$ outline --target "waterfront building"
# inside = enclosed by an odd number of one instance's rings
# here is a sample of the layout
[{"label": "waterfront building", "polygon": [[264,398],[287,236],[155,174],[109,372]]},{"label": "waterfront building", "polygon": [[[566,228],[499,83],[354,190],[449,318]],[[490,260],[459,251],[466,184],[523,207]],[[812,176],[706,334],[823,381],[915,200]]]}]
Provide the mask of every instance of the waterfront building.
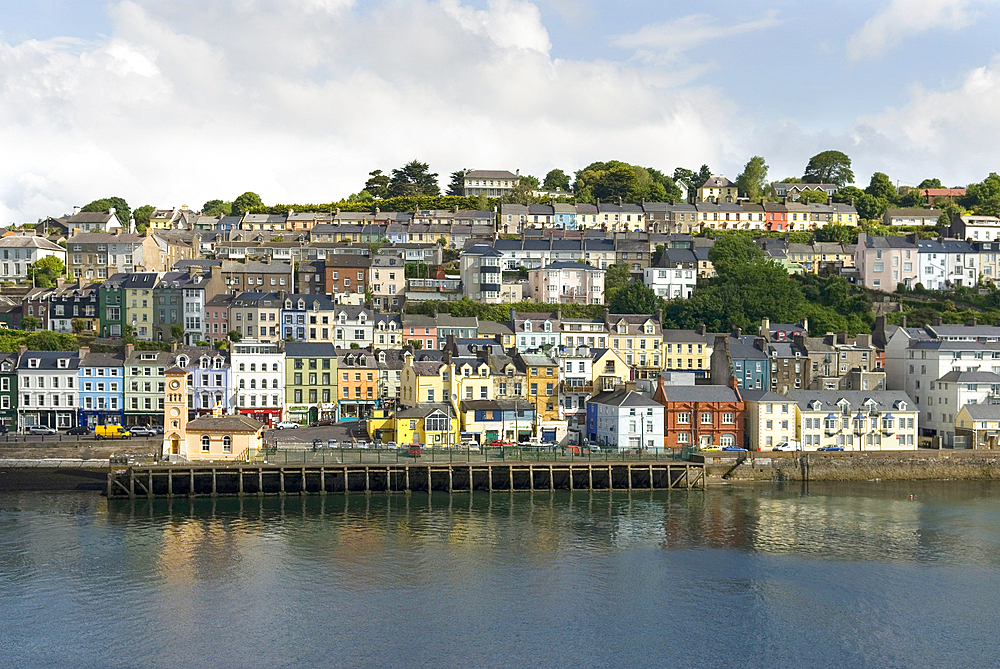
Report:
[{"label": "waterfront building", "polygon": [[496,441],[516,442],[529,440],[533,433],[532,427],[536,422],[534,408],[530,403],[504,400],[469,400],[460,403],[461,417],[461,441],[471,439],[486,447]]},{"label": "waterfront building", "polygon": [[20,395],[18,406],[18,425],[21,430],[37,425],[65,429],[75,426],[77,417],[78,382],[80,354],[76,352],[30,351],[24,346],[19,346],[18,367],[18,377],[17,385]]},{"label": "waterfront building", "polygon": [[229,362],[229,352],[225,350],[217,350],[210,347],[185,346],[178,348],[175,361],[177,367],[184,369],[188,372],[187,394],[188,398],[188,412],[190,418],[210,413],[218,407],[226,414],[231,412],[231,395],[230,388],[231,368]]},{"label": "waterfront building", "polygon": [[918,448],[919,411],[907,394],[901,391],[828,391],[805,390],[789,392],[789,399],[796,404],[796,435],[804,450],[816,450],[820,448],[835,446],[848,451],[871,450],[905,450]]},{"label": "waterfront building", "polygon": [[460,443],[459,434],[459,421],[453,406],[449,403],[422,403],[416,406],[399,409],[394,414],[394,440],[400,444],[418,443],[430,447],[448,447]]},{"label": "waterfront building", "polygon": [[303,424],[324,420],[336,420],[338,415],[337,389],[338,355],[331,343],[310,343],[288,342],[285,346],[285,401],[287,409],[287,419]]},{"label": "waterfront building", "polygon": [[132,344],[126,344],[125,361],[125,388],[127,404],[125,408],[125,425],[130,426],[142,426],[162,424],[165,376],[166,369],[174,364],[174,354],[170,352],[145,350],[135,350]]},{"label": "waterfront building", "polygon": [[955,448],[986,449],[996,449],[1000,443],[1000,403],[988,404],[965,404],[956,416],[955,439]]},{"label": "waterfront building", "polygon": [[17,371],[18,353],[14,352],[0,352],[0,424],[11,430],[16,430],[18,426],[18,375]]},{"label": "waterfront building", "polygon": [[645,451],[656,453],[662,452],[665,446],[664,433],[664,406],[656,401],[635,391],[623,388],[607,393],[601,393],[591,398],[587,404],[587,438],[605,448],[620,451],[636,452]]},{"label": "waterfront building", "polygon": [[363,418],[367,416],[380,405],[378,378],[379,371],[377,357],[370,349],[336,349],[337,390],[339,394],[337,398],[337,407],[340,419]]},{"label": "waterfront building", "polygon": [[81,347],[78,382],[79,395],[78,424],[93,427],[99,425],[116,424],[125,425],[125,358],[124,354],[94,353],[90,352],[89,347]]},{"label": "waterfront building", "polygon": [[231,344],[231,363],[232,371],[231,402],[237,413],[250,417],[270,427],[283,419],[285,371],[285,356],[282,342],[261,342],[249,340]]},{"label": "waterfront building", "polygon": [[665,407],[664,420],[664,431],[667,447],[676,450],[693,447],[703,449],[714,446],[720,448],[744,445],[744,430],[746,415],[746,405],[739,388],[723,385],[697,385],[693,386],[665,385],[661,377],[654,395],[655,400]]},{"label": "waterfront building", "polygon": [[746,406],[746,427],[743,446],[752,450],[769,451],[778,444],[797,439],[797,417],[795,404],[786,397],[770,390],[741,390]]}]

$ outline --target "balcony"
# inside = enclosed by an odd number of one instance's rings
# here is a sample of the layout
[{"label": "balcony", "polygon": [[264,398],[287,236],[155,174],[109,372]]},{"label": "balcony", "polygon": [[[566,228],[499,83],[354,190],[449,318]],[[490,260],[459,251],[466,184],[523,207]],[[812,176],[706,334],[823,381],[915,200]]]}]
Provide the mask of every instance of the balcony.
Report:
[{"label": "balcony", "polygon": [[560,393],[582,393],[593,394],[593,384],[581,385],[574,385],[566,381],[560,382]]},{"label": "balcony", "polygon": [[456,279],[408,279],[408,290],[418,292],[434,292],[449,293],[460,292],[462,289],[462,284],[460,280]]}]

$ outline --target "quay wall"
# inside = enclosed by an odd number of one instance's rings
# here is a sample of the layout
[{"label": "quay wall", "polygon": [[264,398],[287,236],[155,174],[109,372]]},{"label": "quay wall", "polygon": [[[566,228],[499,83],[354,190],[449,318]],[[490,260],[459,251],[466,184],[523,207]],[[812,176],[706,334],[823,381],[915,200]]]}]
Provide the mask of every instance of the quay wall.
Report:
[{"label": "quay wall", "polygon": [[709,484],[727,481],[837,481],[965,479],[970,480],[1000,479],[1000,450],[925,450],[920,451],[878,452],[770,453],[760,452],[738,464],[736,458],[705,457],[705,472]]}]

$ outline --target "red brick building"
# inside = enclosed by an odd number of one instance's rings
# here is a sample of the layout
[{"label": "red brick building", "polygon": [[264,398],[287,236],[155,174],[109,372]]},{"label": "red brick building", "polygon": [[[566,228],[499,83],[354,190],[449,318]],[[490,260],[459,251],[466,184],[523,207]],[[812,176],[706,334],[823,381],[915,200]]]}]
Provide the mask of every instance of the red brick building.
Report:
[{"label": "red brick building", "polygon": [[368,274],[371,264],[370,257],[352,254],[332,254],[327,256],[325,267],[325,292],[335,298],[339,295],[360,293],[364,294],[368,287]]},{"label": "red brick building", "polygon": [[680,386],[664,385],[662,377],[653,399],[665,407],[664,418],[665,447],[679,449],[689,446],[704,448],[711,445],[723,447],[743,445],[746,413],[746,405],[738,389],[734,387],[714,385]]}]

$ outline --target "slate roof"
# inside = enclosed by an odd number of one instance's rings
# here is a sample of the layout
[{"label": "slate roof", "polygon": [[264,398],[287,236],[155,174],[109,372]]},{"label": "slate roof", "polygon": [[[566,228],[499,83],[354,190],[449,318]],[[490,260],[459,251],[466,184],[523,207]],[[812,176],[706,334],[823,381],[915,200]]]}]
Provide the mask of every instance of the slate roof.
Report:
[{"label": "slate roof", "polygon": [[651,398],[638,392],[624,389],[620,389],[611,392],[598,394],[589,399],[588,403],[602,404],[611,406],[628,407],[663,407]]},{"label": "slate roof", "polygon": [[698,385],[692,386],[670,385],[664,385],[663,390],[668,402],[705,402],[709,403],[738,402],[742,401],[741,394],[731,387],[722,385]]},{"label": "slate roof", "polygon": [[964,407],[972,419],[977,420],[1000,420],[1000,404],[969,404]]},{"label": "slate roof", "polygon": [[285,342],[285,355],[292,358],[301,357],[335,357],[337,352],[333,344],[329,343],[314,343],[292,342]]},{"label": "slate roof", "polygon": [[821,401],[822,407],[818,411],[840,412],[837,402],[842,399],[848,400],[852,412],[857,411],[869,399],[873,400],[881,411],[898,410],[897,406],[900,401],[906,402],[908,411],[919,411],[918,407],[905,392],[896,390],[866,391],[836,390],[825,391],[820,390],[789,391],[789,399],[797,404],[802,410],[813,411],[808,405],[815,400]]},{"label": "slate roof", "polygon": [[[20,358],[17,369],[22,370],[45,371],[60,371],[65,372],[79,369],[79,353],[44,351],[26,351]],[[63,359],[69,359],[68,367],[63,368],[59,368],[57,361]],[[28,362],[31,359],[39,359],[39,363],[38,367],[29,367]]]},{"label": "slate roof", "polygon": [[187,432],[210,431],[249,432],[255,432],[264,427],[263,423],[244,415],[215,416],[205,415],[187,423]]},{"label": "slate roof", "polygon": [[451,405],[447,403],[422,403],[417,406],[399,410],[395,413],[397,418],[423,418],[437,411],[440,411],[449,417],[454,419],[455,415]]},{"label": "slate roof", "polygon": [[937,379],[937,382],[967,383],[1000,384],[1000,375],[992,372],[974,371],[952,371]]}]

